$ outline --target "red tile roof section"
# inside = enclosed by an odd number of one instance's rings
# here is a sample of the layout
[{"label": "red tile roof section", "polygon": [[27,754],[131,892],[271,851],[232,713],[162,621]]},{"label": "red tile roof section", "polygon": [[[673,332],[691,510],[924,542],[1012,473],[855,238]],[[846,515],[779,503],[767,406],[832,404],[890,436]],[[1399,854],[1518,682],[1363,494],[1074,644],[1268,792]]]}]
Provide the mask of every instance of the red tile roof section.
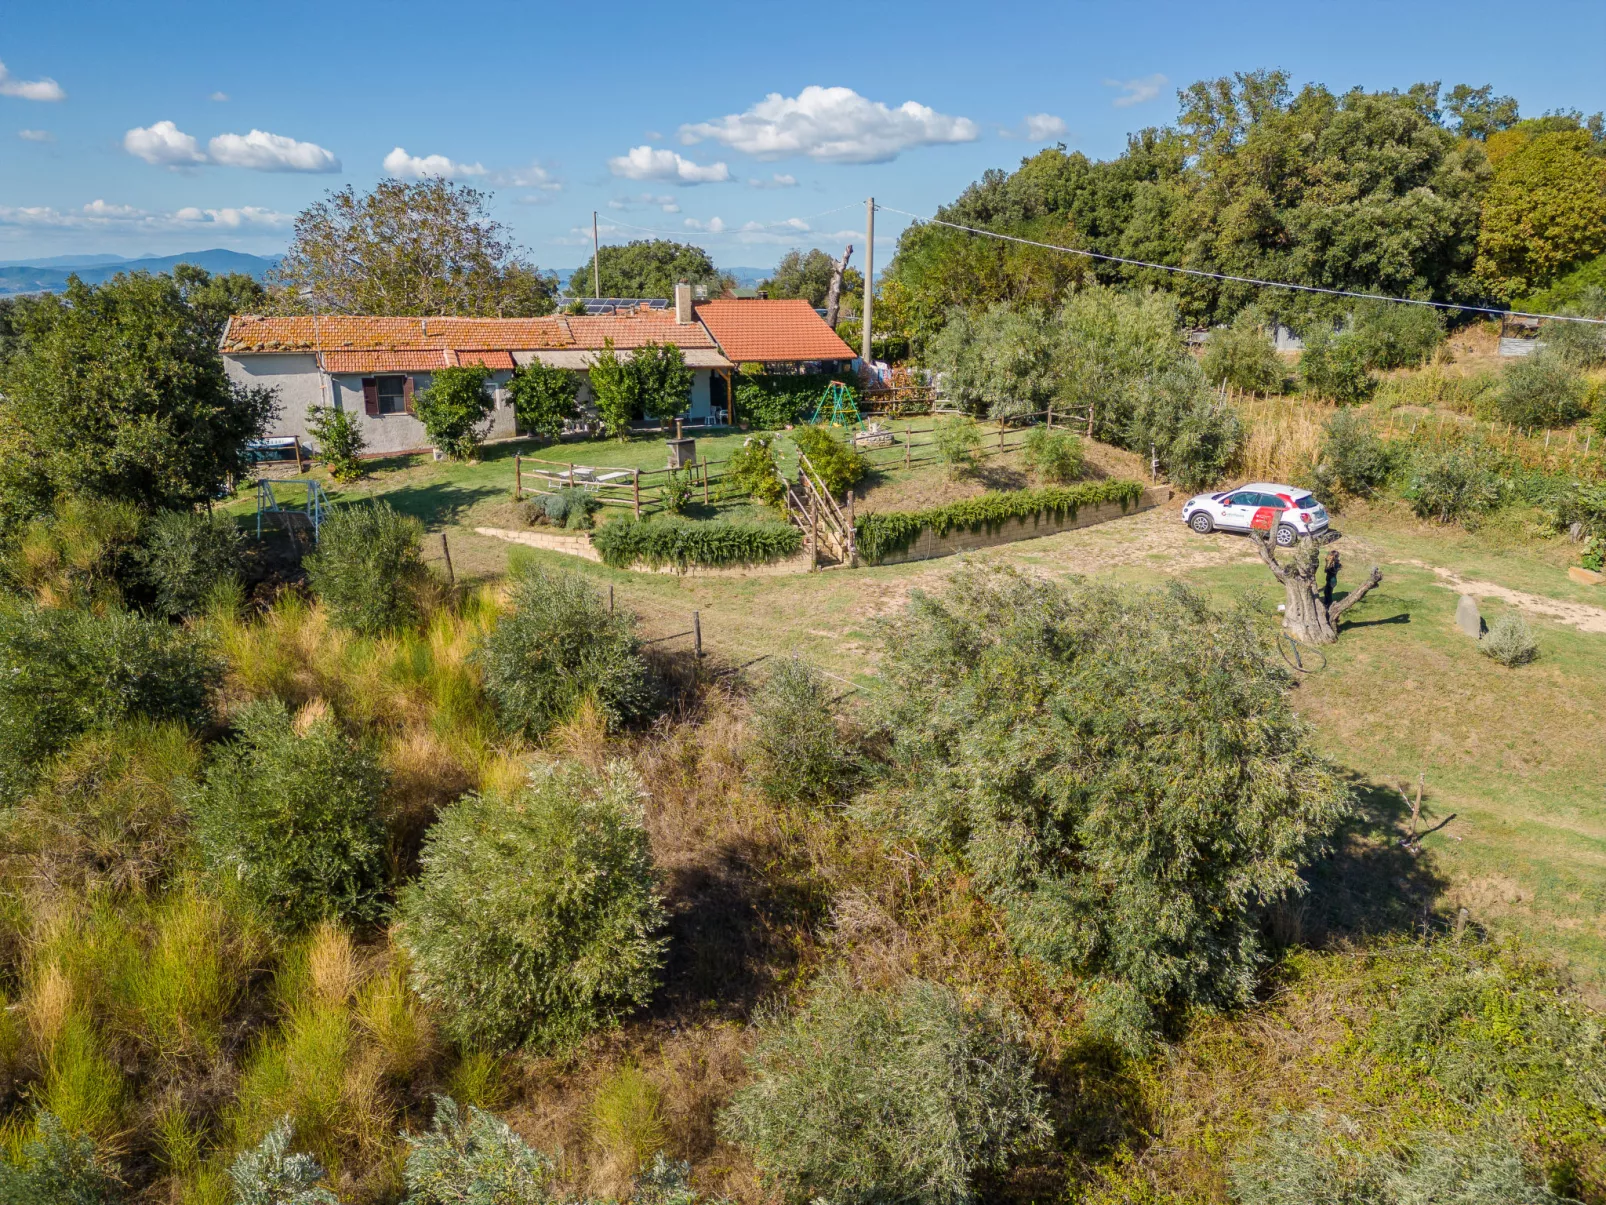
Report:
[{"label": "red tile roof section", "polygon": [[333,374],[430,372],[447,366],[446,353],[440,350],[417,351],[364,350],[360,351],[337,351],[325,352],[322,357],[325,371]]},{"label": "red tile roof section", "polygon": [[852,360],[856,354],[821,318],[807,300],[718,299],[697,304],[696,313],[729,359],[739,362],[773,362],[831,360]]},{"label": "red tile roof section", "polygon": [[481,366],[494,370],[513,370],[516,366],[511,354],[508,350],[459,349],[447,353],[449,358],[454,358],[458,366]]}]

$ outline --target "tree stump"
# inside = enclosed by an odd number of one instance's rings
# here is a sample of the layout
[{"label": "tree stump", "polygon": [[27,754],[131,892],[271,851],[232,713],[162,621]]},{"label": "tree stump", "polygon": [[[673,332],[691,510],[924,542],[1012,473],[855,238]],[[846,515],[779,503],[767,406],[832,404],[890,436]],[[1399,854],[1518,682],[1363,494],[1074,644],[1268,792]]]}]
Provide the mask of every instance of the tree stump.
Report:
[{"label": "tree stump", "polygon": [[1274,536],[1271,532],[1250,531],[1250,536],[1260,557],[1284,586],[1286,596],[1283,627],[1294,639],[1313,645],[1334,644],[1338,638],[1337,624],[1341,616],[1382,581],[1380,568],[1373,566],[1367,580],[1341,600],[1325,606],[1322,598],[1321,561],[1318,544],[1308,537],[1301,537],[1288,562],[1281,562],[1276,558]]}]

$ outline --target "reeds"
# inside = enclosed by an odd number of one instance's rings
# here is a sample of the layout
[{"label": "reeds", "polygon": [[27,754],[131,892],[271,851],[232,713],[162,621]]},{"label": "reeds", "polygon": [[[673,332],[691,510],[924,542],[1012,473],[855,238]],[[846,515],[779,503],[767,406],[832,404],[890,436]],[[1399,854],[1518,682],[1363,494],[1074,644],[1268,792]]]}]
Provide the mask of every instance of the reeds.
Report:
[{"label": "reeds", "polygon": [[1323,426],[1337,408],[1333,405],[1297,397],[1242,395],[1235,400],[1248,433],[1240,458],[1241,475],[1246,478],[1297,483],[1309,481],[1318,461]]}]

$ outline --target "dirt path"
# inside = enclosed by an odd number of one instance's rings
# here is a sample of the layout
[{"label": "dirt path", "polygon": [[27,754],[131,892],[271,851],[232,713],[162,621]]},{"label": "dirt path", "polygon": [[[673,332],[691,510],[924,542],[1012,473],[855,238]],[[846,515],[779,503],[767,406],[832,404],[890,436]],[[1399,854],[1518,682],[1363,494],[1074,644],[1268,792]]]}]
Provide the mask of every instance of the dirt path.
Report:
[{"label": "dirt path", "polygon": [[1435,576],[1437,585],[1460,594],[1497,598],[1520,610],[1572,625],[1584,632],[1606,634],[1606,609],[1586,604],[1559,600],[1512,589],[1486,581],[1462,578],[1452,570],[1412,560],[1403,562],[1431,570]]}]

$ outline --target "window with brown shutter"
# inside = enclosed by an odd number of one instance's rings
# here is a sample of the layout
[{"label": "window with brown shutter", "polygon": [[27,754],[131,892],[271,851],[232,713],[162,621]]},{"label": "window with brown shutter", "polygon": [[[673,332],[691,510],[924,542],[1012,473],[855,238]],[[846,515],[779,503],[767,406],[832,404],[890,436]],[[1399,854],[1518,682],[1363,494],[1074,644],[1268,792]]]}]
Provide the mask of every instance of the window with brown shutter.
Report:
[{"label": "window with brown shutter", "polygon": [[366,415],[377,417],[380,413],[380,405],[377,378],[365,377],[362,381],[362,388]]},{"label": "window with brown shutter", "polygon": [[404,412],[410,415],[414,414],[414,377],[406,376],[403,381]]}]

